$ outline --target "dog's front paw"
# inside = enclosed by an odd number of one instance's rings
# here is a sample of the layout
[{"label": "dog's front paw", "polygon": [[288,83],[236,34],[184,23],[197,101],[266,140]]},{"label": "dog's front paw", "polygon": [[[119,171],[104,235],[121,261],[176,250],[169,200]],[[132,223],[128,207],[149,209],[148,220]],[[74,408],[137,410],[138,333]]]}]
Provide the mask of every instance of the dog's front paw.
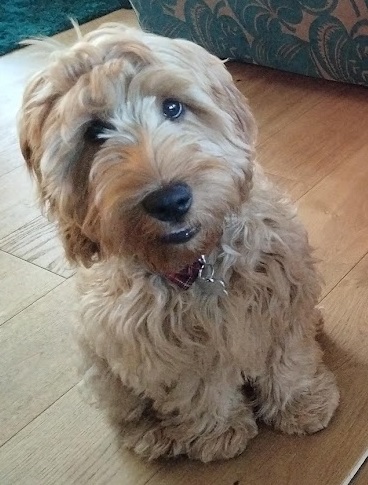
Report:
[{"label": "dog's front paw", "polygon": [[[258,433],[256,422],[252,414],[246,410],[242,416],[230,423],[206,423],[206,428],[202,427],[202,423],[182,423],[175,425],[157,421],[135,427],[129,437],[125,434],[125,446],[133,448],[135,452],[152,460],[161,457],[173,457],[181,455],[186,455],[190,458],[206,462],[232,458],[242,453],[245,449],[249,440]],[[202,429],[201,434],[197,433]]]},{"label": "dog's front paw", "polygon": [[175,430],[169,427],[165,427],[158,423],[157,423],[145,432],[141,436],[136,442],[133,448],[136,453],[149,459],[150,460],[154,460],[163,457],[169,458],[186,454],[186,449],[185,444],[175,437]]},{"label": "dog's front paw", "polygon": [[311,384],[307,389],[289,401],[283,409],[278,411],[272,419],[264,420],[274,425],[274,427],[288,434],[312,434],[326,428],[339,403],[339,393],[334,376],[329,370],[325,369],[316,375]]},{"label": "dog's front paw", "polygon": [[239,455],[245,450],[249,440],[257,435],[258,431],[256,423],[254,419],[249,419],[240,426],[230,426],[225,430],[219,433],[214,432],[212,435],[200,436],[191,445],[187,453],[190,458],[199,460],[203,462],[208,462],[212,461],[229,459]]}]

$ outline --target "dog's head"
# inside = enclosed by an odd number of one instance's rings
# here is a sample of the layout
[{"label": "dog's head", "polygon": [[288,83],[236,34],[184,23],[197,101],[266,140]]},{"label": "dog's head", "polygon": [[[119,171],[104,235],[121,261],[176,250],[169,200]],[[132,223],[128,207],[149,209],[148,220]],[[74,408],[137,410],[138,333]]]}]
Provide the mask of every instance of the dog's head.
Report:
[{"label": "dog's head", "polygon": [[20,118],[20,139],[22,151],[29,168],[36,176],[42,203],[57,220],[68,259],[90,265],[94,260],[116,255],[134,257],[150,268],[159,271],[172,271],[183,267],[209,251],[219,242],[226,216],[236,212],[247,197],[251,186],[254,139],[254,123],[244,98],[236,88],[222,62],[195,44],[182,40],[172,40],[132,30],[116,24],[104,26],[86,36],[70,48],[65,48],[54,54],[54,60],[31,80],[25,92]]}]

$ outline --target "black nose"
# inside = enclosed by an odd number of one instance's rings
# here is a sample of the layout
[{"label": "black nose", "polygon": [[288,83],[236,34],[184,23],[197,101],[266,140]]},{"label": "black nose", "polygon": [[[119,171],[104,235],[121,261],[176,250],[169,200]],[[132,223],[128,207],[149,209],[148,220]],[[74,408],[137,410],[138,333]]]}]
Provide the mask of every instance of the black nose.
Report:
[{"label": "black nose", "polygon": [[192,202],[192,193],[190,187],[184,183],[175,183],[162,188],[155,191],[146,196],[142,203],[147,213],[158,220],[171,222],[178,221],[188,212]]}]

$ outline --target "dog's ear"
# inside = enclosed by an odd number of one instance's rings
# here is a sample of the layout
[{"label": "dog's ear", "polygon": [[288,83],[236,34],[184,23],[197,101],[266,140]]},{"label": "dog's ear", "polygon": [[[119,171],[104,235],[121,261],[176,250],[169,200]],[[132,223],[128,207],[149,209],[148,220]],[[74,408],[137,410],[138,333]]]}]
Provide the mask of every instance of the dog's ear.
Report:
[{"label": "dog's ear", "polygon": [[46,92],[47,88],[43,73],[39,73],[31,79],[26,88],[23,96],[23,100],[21,108],[18,114],[18,130],[21,152],[26,162],[28,169],[36,177],[40,185],[42,180],[40,169],[40,162],[42,154],[42,136],[44,124],[47,117],[51,110],[53,99]]},{"label": "dog's ear", "polygon": [[218,61],[215,68],[217,76],[215,81],[212,82],[212,92],[215,99],[219,106],[230,115],[234,122],[234,126],[237,131],[236,135],[249,146],[251,150],[253,150],[256,142],[257,130],[256,124],[253,116],[249,108],[247,100],[243,94],[239,90],[236,86],[231,75],[226,69],[222,62]]},{"label": "dog's ear", "polygon": [[249,108],[247,100],[243,94],[238,89],[235,85],[232,79],[224,88],[228,102],[228,109],[229,113],[233,118],[241,136],[247,144],[253,147],[256,141],[257,129],[255,120]]},{"label": "dog's ear", "polygon": [[99,233],[98,214],[94,205],[90,200],[89,176],[92,163],[99,147],[94,144],[84,143],[80,142],[80,150],[76,149],[78,155],[64,172],[62,178],[62,187],[60,193],[57,198],[57,206],[55,207],[54,216],[58,222],[59,232],[68,260],[72,262],[80,263],[87,267],[91,266],[95,261],[99,260],[101,255],[99,243]]},{"label": "dog's ear", "polygon": [[48,76],[46,69],[31,79],[24,92],[23,101],[18,117],[18,128],[20,147],[30,173],[35,176],[40,202],[43,209],[51,219],[56,221],[68,261],[81,263],[89,267],[98,256],[99,252],[98,244],[85,235],[82,229],[88,202],[88,175],[91,161],[94,155],[92,146],[92,151],[81,143],[74,147],[64,148],[61,134],[62,122],[56,108],[56,102],[64,95],[56,90]]}]

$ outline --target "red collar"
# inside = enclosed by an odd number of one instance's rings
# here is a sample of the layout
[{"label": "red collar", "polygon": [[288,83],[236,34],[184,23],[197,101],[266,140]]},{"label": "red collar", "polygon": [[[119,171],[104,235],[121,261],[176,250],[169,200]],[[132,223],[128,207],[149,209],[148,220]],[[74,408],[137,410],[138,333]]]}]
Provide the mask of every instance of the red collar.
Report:
[{"label": "red collar", "polygon": [[187,266],[180,271],[176,273],[170,273],[164,274],[165,278],[176,285],[181,289],[188,290],[197,279],[199,276],[202,269],[204,268],[205,262],[203,256],[191,264]]}]

